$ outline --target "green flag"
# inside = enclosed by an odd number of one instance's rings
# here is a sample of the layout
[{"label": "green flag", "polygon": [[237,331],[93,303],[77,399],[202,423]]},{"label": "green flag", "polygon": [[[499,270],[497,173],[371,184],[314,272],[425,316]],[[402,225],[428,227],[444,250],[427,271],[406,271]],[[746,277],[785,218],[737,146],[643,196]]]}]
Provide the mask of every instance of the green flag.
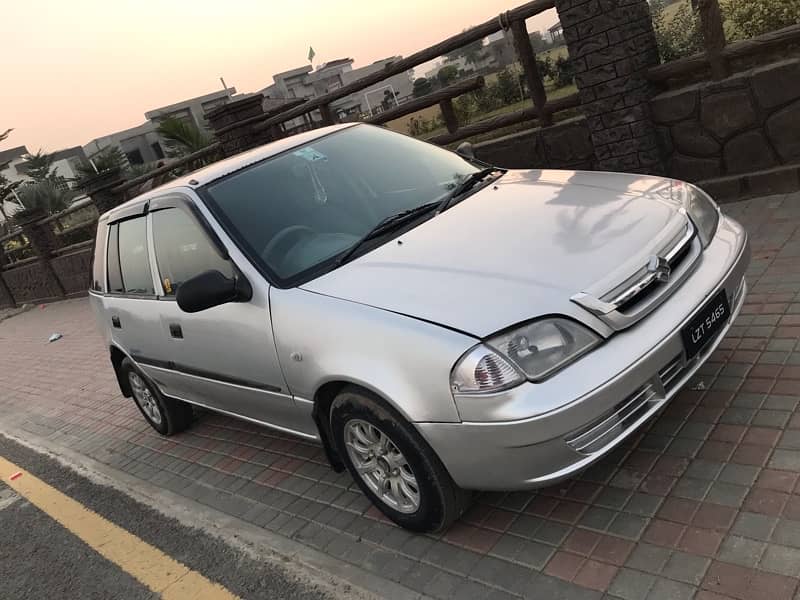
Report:
[{"label": "green flag", "polygon": [[313,48],[310,45],[308,53],[308,58],[309,62],[312,62],[315,56],[315,52]]}]

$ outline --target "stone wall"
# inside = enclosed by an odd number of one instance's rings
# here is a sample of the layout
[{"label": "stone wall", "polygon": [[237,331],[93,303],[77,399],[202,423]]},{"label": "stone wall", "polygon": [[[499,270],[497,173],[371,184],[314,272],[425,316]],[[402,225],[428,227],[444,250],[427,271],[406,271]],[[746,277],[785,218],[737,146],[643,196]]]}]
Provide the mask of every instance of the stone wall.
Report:
[{"label": "stone wall", "polygon": [[705,82],[662,93],[654,97],[650,103],[652,117],[658,129],[662,151],[667,160],[667,171],[670,176],[694,182],[742,175],[800,162],[800,59],[782,61],[736,74],[722,81]]},{"label": "stone wall", "polygon": [[491,164],[507,168],[545,168],[590,169],[594,168],[596,160],[590,133],[585,118],[579,117],[563,121],[548,128],[537,128],[516,133],[475,144],[474,149],[477,157]]}]

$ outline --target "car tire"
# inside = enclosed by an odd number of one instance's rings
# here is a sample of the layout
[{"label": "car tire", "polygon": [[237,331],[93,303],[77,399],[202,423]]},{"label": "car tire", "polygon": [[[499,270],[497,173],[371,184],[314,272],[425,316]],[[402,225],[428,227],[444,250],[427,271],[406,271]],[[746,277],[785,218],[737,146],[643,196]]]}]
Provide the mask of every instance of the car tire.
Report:
[{"label": "car tire", "polygon": [[456,485],[438,457],[419,434],[402,416],[376,396],[358,387],[348,386],[339,393],[332,403],[330,413],[331,430],[337,450],[352,476],[362,490],[387,517],[402,527],[416,532],[436,532],[445,529],[462,514],[469,504],[471,494]]},{"label": "car tire", "polygon": [[130,360],[130,359],[124,358],[120,366],[121,374],[130,389],[132,398],[147,422],[159,433],[165,436],[170,436],[185,430],[191,424],[193,413],[191,405],[174,399],[164,397],[144,373]]}]

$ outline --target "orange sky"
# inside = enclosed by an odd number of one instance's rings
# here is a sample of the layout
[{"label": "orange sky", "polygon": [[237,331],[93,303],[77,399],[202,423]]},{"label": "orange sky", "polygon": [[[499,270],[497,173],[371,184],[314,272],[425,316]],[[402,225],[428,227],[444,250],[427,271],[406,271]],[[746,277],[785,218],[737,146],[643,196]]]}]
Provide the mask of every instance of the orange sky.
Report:
[{"label": "orange sky", "polygon": [[[525,0],[296,0],[288,3],[271,0],[30,0],[7,2],[2,10],[4,27],[0,42],[3,82],[0,94],[0,131],[12,127],[16,129],[0,149],[24,144],[32,151],[41,147],[50,150],[85,144],[96,137],[143,123],[145,111],[221,88],[219,76],[240,92],[256,91],[272,83],[271,74],[305,64],[308,48],[312,44],[317,54],[315,63],[346,56],[354,58],[356,67],[393,54],[407,55],[522,3]],[[554,10],[528,20],[529,31],[545,29],[557,20]]]}]

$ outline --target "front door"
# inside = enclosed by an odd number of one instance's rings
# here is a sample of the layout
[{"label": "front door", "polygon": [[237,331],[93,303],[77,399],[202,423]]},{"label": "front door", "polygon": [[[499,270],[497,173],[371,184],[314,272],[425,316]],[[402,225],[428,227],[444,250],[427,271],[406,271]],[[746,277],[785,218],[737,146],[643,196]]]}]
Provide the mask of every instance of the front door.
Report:
[{"label": "front door", "polygon": [[198,274],[214,269],[231,278],[237,269],[230,259],[223,257],[185,198],[176,197],[174,203],[168,198],[152,202],[149,216],[153,258],[160,285],[158,304],[161,336],[169,357],[167,361],[154,361],[144,367],[168,395],[221,411],[251,419],[293,432],[313,436],[315,432],[306,407],[295,403],[283,378],[272,333],[268,300],[268,286],[262,281],[250,281],[254,294],[251,301],[228,303],[196,313],[185,313],[178,307],[175,297],[181,283]]}]

